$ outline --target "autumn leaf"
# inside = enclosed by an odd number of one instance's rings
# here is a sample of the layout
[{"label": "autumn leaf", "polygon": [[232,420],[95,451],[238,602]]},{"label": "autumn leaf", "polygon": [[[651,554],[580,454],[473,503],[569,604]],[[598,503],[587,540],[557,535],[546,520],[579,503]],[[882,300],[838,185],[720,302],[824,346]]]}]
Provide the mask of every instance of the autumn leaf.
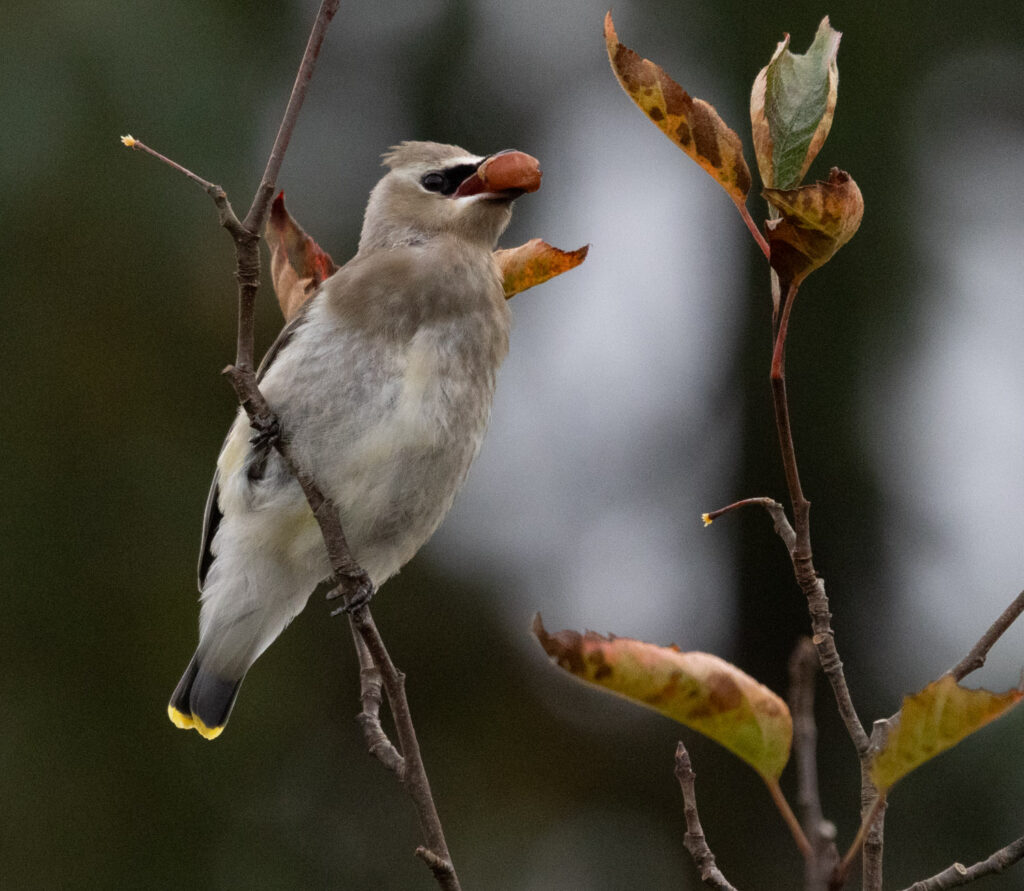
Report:
[{"label": "autumn leaf", "polygon": [[779,218],[766,221],[765,227],[770,250],[770,261],[783,283],[799,284],[810,272],[826,263],[856,232],[862,219],[864,207],[862,195],[854,180],[845,172],[833,167],[828,180],[790,190],[765,189],[762,194],[782,214]]},{"label": "autumn leaf", "polygon": [[716,656],[700,652],[681,652],[675,647],[658,646],[633,639],[564,630],[548,635],[538,614],[534,619],[533,631],[549,656],[557,665],[575,677],[657,711],[715,740],[751,766],[773,787],[788,761],[792,735],[792,720],[784,700],[734,666]]},{"label": "autumn leaf", "polygon": [[494,251],[494,255],[502,274],[505,297],[510,298],[514,295],[546,281],[581,264],[587,256],[589,245],[573,251],[563,251],[548,244],[541,239],[535,238],[518,247]]},{"label": "autumn leaf", "polygon": [[780,43],[767,66],[761,70],[754,82],[751,98],[751,119],[756,157],[762,181],[766,188],[790,189],[800,184],[827,137],[832,123],[837,99],[838,71],[836,58],[842,33],[831,28],[827,15],[820,24],[813,42],[805,55],[789,52],[789,34]]},{"label": "autumn leaf", "polygon": [[266,229],[266,238],[271,254],[271,274],[274,290],[285,320],[289,321],[320,284],[337,270],[337,266],[329,255],[302,229],[285,208],[283,191],[273,201]]},{"label": "autumn leaf", "polygon": [[714,108],[709,103],[691,97],[658,65],[642,57],[618,41],[610,11],[605,17],[604,30],[611,67],[626,93],[669,138],[722,185],[737,206],[743,206],[751,185],[750,171],[743,156],[742,143],[738,135],[724,123]]},{"label": "autumn leaf", "polygon": [[948,673],[916,694],[905,697],[895,728],[891,730],[882,748],[874,757],[871,767],[871,779],[882,794],[907,774],[925,762],[954,746],[964,738],[1008,712],[1024,697],[1024,688],[1015,688],[999,695],[983,689],[972,690],[961,686]]}]

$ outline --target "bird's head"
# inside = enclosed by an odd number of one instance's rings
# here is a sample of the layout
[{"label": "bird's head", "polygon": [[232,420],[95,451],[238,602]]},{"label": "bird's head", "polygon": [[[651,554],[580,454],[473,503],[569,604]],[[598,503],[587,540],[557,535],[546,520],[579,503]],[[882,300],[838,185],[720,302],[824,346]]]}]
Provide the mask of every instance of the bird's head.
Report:
[{"label": "bird's head", "polygon": [[427,142],[403,142],[384,155],[383,163],[391,169],[370,193],[359,246],[361,250],[424,242],[442,234],[450,234],[491,249],[510,221],[512,203],[519,195],[537,190],[540,185],[541,173],[537,160],[521,152],[508,150],[487,156],[474,155],[456,146]]}]

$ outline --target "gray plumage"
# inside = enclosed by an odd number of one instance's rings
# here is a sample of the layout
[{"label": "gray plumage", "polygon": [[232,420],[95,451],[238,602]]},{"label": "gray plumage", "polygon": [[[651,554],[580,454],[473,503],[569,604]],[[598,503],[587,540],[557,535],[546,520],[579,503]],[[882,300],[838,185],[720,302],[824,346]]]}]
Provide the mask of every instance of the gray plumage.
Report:
[{"label": "gray plumage", "polygon": [[[454,146],[410,141],[392,149],[383,160],[391,168],[370,194],[357,255],[328,279],[282,332],[263,363],[260,386],[280,422],[298,466],[309,471],[338,509],[352,554],[377,588],[396,573],[430,537],[446,514],[479,449],[489,415],[497,370],[507,352],[510,319],[492,248],[510,220],[512,202],[523,190],[465,195],[450,192],[487,160]],[[212,738],[223,728],[246,670],[303,608],[314,588],[331,574],[320,531],[297,484],[274,449],[253,447],[247,416],[240,410],[221,452],[208,506],[200,562],[201,613],[199,646],[168,706],[173,723]]]}]

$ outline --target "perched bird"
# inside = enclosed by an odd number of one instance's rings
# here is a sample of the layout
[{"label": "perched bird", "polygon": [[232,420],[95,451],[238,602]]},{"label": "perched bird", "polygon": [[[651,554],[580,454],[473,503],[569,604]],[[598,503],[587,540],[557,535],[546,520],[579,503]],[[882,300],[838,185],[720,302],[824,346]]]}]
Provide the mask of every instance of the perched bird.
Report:
[{"label": "perched bird", "polygon": [[[357,254],[322,284],[271,345],[259,372],[260,385],[298,466],[309,473],[338,508],[351,553],[377,588],[397,572],[426,542],[444,518],[479,449],[490,412],[497,371],[507,352],[510,320],[493,248],[510,220],[513,200],[539,187],[541,174],[536,159],[512,150],[481,158],[453,145],[406,141],[383,156],[389,171],[370,193]],[[247,669],[304,607],[312,591],[332,574],[321,534],[299,486],[272,445],[252,434],[246,414],[240,410],[219,456],[205,515],[199,570],[201,601],[198,648],[170,700],[170,721],[212,740],[223,730]]]}]

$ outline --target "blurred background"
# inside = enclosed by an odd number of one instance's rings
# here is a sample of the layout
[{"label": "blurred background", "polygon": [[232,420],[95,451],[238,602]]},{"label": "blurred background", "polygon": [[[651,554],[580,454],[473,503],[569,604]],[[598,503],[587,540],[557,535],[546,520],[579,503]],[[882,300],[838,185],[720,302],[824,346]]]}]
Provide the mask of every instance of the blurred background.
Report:
[{"label": "blurred background", "polygon": [[[538,235],[566,249],[592,244],[585,266],[512,300],[516,324],[485,448],[442,532],[376,599],[373,611],[407,683],[428,769],[464,888],[523,891],[697,888],[671,763],[677,738],[690,747],[705,830],[723,871],[738,888],[789,889],[799,885],[800,861],[760,781],[734,757],[674,723],[572,682],[551,667],[527,629],[536,610],[550,628],[587,628],[718,653],[785,694],[787,656],[809,623],[782,546],[761,513],[735,514],[704,530],[699,514],[748,495],[784,496],[768,387],[770,305],[765,265],[725,194],[634,108],[610,74],[600,28],[606,6],[589,0],[341,4],[279,180],[294,216],[339,262],[354,253],[363,206],[385,147],[408,137],[455,142],[479,153],[515,146],[542,159],[544,188],[519,202],[505,247]],[[6,0],[0,37],[0,159],[2,398],[0,700],[1,884],[8,888],[430,888],[413,811],[394,779],[368,757],[355,720],[359,678],[347,627],[318,597],[251,671],[228,730],[214,745],[170,727],[164,706],[196,642],[194,567],[209,474],[235,406],[219,370],[234,357],[233,252],[207,197],[177,173],[119,145],[128,132],[224,187],[243,212],[259,180],[316,8],[316,2],[80,2],[56,7]],[[854,175],[867,201],[861,232],[802,289],[791,330],[788,370],[796,443],[812,512],[816,565],[826,579],[848,680],[866,725],[956,662],[1024,584],[1024,215],[1024,8],[1017,0],[859,3],[622,0],[613,8],[620,38],[714,106],[749,145],[748,88],[786,31],[802,53],[824,13],[843,34],[837,118],[811,178],[837,165]],[[902,888],[959,860],[970,864],[1021,835],[1023,712],[1015,713],[917,771],[894,790],[887,820],[886,887]],[[824,683],[818,701],[824,805],[846,847],[858,825],[857,765]],[[1024,629],[1018,624],[970,682],[1004,690],[1020,680]],[[259,342],[268,345],[281,322],[269,288],[260,297]],[[1021,866],[984,887],[1024,887]]]}]

